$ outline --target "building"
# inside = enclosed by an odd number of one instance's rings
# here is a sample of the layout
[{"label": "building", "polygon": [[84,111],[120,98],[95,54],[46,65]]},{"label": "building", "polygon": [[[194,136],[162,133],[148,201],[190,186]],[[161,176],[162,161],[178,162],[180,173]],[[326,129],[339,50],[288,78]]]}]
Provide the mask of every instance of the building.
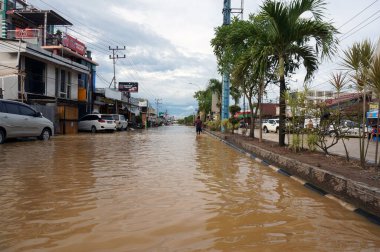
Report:
[{"label": "building", "polygon": [[56,133],[64,134],[77,132],[77,121],[80,116],[93,111],[93,95],[95,90],[96,70],[97,63],[92,60],[90,52],[86,50],[86,45],[69,34],[58,30],[72,25],[70,22],[52,10],[40,10],[28,5],[24,0],[0,0],[1,21],[0,58],[1,63],[0,74],[0,92],[5,99],[17,100],[25,102],[34,106],[46,116],[54,122]]}]

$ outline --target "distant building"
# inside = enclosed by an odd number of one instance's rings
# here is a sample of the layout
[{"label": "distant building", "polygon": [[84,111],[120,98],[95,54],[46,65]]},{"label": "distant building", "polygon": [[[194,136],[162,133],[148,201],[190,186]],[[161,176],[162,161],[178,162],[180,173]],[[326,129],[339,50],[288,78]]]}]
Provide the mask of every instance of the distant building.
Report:
[{"label": "distant building", "polygon": [[308,102],[315,104],[318,104],[327,100],[328,99],[332,99],[334,96],[334,92],[332,91],[313,90],[308,90],[306,98]]},{"label": "distant building", "polygon": [[211,110],[212,115],[211,115],[213,120],[217,120],[220,119],[220,107],[221,105],[220,100],[217,93],[213,93],[212,95],[212,99]]}]

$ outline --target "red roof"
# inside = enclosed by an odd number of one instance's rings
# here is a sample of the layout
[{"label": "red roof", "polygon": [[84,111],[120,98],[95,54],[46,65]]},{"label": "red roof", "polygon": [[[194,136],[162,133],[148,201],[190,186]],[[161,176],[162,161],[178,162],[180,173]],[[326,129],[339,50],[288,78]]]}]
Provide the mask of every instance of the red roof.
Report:
[{"label": "red roof", "polygon": [[333,106],[333,105],[347,101],[354,100],[352,99],[357,99],[361,97],[361,94],[359,93],[350,93],[348,94],[344,94],[340,95],[339,100],[338,98],[330,99],[326,99],[325,102],[327,105],[328,106]]}]

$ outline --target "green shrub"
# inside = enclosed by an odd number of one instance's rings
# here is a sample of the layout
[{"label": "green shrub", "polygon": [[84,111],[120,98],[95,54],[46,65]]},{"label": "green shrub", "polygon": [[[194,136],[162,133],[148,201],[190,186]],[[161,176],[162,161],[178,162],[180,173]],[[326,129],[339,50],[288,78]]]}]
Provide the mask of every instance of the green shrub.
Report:
[{"label": "green shrub", "polygon": [[311,133],[307,135],[307,144],[310,151],[315,151],[316,149],[318,138],[317,134]]},{"label": "green shrub", "polygon": [[232,125],[229,120],[230,119],[223,119],[221,123],[223,128],[224,128],[225,132],[231,132],[232,130]]},{"label": "green shrub", "polygon": [[209,129],[213,131],[216,131],[220,130],[221,123],[220,120],[216,120],[214,121],[208,121],[206,124]]},{"label": "green shrub", "polygon": [[301,136],[297,134],[293,134],[292,137],[290,148],[294,151],[296,152],[300,150],[301,148],[301,140],[302,142]]}]

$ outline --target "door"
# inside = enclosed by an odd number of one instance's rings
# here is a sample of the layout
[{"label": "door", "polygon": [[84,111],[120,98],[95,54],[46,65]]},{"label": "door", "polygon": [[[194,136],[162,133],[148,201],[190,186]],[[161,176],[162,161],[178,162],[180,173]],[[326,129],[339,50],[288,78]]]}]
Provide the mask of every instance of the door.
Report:
[{"label": "door", "polygon": [[43,129],[45,125],[43,122],[42,118],[39,116],[37,116],[37,112],[33,109],[25,105],[19,105],[20,115],[24,117],[24,121],[26,122],[26,125],[24,125],[25,134],[27,134],[27,136],[38,136],[42,133],[42,129]]},{"label": "door", "polygon": [[19,105],[15,103],[7,102],[3,102],[3,105],[6,112],[3,117],[2,119],[4,119],[6,123],[7,131],[7,136],[10,137],[20,137],[27,136],[31,132],[30,131],[27,118],[24,116],[20,115]]}]

